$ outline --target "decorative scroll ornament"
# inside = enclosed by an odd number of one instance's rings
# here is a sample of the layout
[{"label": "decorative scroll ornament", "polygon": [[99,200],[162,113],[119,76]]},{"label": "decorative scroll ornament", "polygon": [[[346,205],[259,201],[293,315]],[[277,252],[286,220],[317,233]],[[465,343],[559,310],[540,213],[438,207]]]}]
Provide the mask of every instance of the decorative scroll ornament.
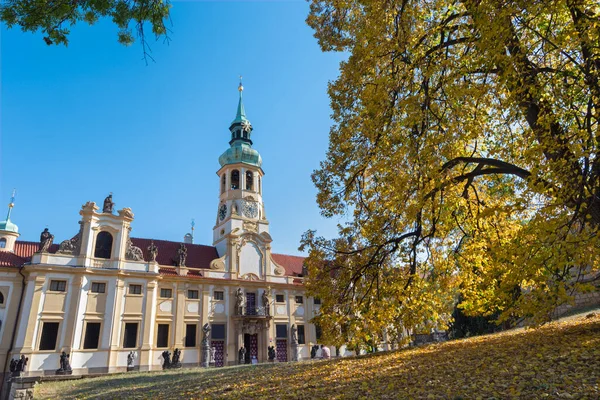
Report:
[{"label": "decorative scroll ornament", "polygon": [[246,280],[253,281],[257,281],[261,279],[255,274],[251,273],[248,273],[240,277],[241,279]]},{"label": "decorative scroll ornament", "polygon": [[72,238],[61,242],[58,249],[57,254],[79,255],[80,251],[82,235],[83,231],[83,225],[80,220],[80,229],[78,233]]},{"label": "decorative scroll ornament", "polygon": [[285,269],[281,266],[273,261],[272,257],[271,259],[271,263],[273,264],[274,268],[274,274],[279,276],[283,276],[285,273]]},{"label": "decorative scroll ornament", "polygon": [[119,216],[128,218],[132,219],[134,218],[134,214],[131,209],[132,208],[126,207],[118,211]]},{"label": "decorative scroll ornament", "polygon": [[214,270],[223,271],[225,270],[225,260],[226,256],[223,256],[210,262],[210,269]]},{"label": "decorative scroll ornament", "polygon": [[244,221],[243,224],[243,229],[250,232],[258,233],[258,224],[254,222],[248,221]]}]

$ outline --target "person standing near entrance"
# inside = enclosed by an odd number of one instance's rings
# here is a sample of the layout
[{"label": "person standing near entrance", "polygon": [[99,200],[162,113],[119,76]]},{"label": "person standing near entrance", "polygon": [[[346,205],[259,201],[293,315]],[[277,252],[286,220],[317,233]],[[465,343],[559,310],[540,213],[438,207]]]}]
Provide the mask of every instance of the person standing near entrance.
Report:
[{"label": "person standing near entrance", "polygon": [[322,345],[321,346],[321,350],[322,358],[325,359],[330,359],[330,352],[329,348]]}]

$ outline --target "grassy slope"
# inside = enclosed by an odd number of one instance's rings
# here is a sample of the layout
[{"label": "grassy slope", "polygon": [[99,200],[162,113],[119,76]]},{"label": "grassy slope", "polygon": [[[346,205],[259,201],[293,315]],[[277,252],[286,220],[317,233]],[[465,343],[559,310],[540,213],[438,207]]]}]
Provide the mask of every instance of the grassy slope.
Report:
[{"label": "grassy slope", "polygon": [[209,370],[191,369],[154,373],[123,374],[82,380],[42,384],[36,387],[35,398],[87,399],[92,398],[197,398],[252,399],[259,398],[282,399],[316,399],[320,398],[343,399],[452,399],[559,398],[600,399],[600,314],[591,318],[579,317],[552,324],[533,330],[519,330],[416,348],[361,357],[322,361],[222,368]]}]

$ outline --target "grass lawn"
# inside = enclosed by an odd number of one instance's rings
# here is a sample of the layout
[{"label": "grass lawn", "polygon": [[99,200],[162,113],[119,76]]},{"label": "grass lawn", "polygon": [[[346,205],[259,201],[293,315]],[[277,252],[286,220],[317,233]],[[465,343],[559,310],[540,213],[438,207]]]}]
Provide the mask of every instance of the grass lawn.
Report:
[{"label": "grass lawn", "polygon": [[196,369],[149,373],[133,373],[36,385],[35,399],[89,399],[93,398],[114,399],[177,399],[200,398],[239,399],[508,399],[600,399],[600,315],[597,311],[593,317],[579,316],[544,326],[538,329],[522,329],[421,347],[360,357],[320,361],[221,368],[208,370]]}]

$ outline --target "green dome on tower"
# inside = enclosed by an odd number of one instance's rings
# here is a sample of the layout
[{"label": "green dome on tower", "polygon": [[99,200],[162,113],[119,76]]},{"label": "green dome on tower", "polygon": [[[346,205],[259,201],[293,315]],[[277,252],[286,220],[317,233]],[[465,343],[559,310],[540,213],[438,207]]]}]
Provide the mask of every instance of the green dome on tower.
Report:
[{"label": "green dome on tower", "polygon": [[14,203],[15,191],[13,190],[12,196],[8,208],[8,213],[6,218],[4,221],[0,221],[0,231],[6,231],[16,233],[18,233],[18,226],[11,221],[10,222],[10,217]]},{"label": "green dome on tower", "polygon": [[242,97],[243,87],[241,81],[238,88],[239,94],[239,100],[236,115],[229,128],[231,135],[231,139],[229,143],[231,147],[224,152],[219,158],[219,162],[222,167],[229,164],[242,163],[252,165],[257,167],[261,167],[262,159],[258,151],[252,148],[252,143],[251,136],[253,128],[246,116]]},{"label": "green dome on tower", "polygon": [[8,219],[7,220],[1,221],[0,222],[0,231],[7,231],[11,232],[18,233],[18,226]]}]

